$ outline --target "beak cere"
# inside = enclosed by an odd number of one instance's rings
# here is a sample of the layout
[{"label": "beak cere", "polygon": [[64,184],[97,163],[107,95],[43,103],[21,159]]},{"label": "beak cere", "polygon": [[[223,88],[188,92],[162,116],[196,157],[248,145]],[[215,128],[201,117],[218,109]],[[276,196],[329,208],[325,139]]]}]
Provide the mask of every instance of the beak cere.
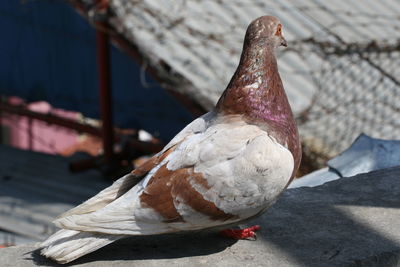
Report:
[{"label": "beak cere", "polygon": [[283,36],[281,38],[281,46],[287,47],[287,42]]}]

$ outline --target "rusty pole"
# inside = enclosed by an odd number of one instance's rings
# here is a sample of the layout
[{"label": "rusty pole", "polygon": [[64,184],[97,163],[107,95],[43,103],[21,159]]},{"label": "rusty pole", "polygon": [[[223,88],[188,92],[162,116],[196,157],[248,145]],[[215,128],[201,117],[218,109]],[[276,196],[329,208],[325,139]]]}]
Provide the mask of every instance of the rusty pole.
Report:
[{"label": "rusty pole", "polygon": [[[2,117],[3,115],[1,109],[0,110],[0,145],[3,144],[5,144],[5,140],[3,139],[5,139],[3,133],[3,121]],[[4,97],[0,95],[0,105],[4,102],[5,102],[3,98]]]},{"label": "rusty pole", "polygon": [[110,60],[109,39],[107,34],[97,29],[96,34],[97,58],[98,74],[99,92],[101,112],[102,128],[103,148],[104,152],[105,164],[111,164],[113,157],[113,147],[114,135],[113,131],[112,110],[111,77],[110,72]]}]

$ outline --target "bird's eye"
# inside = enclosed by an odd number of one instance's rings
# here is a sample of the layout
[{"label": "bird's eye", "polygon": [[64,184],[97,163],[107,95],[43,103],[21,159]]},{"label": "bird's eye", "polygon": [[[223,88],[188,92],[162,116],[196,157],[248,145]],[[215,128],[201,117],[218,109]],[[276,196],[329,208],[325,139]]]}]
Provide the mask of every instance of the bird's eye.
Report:
[{"label": "bird's eye", "polygon": [[280,23],[277,28],[277,30],[275,34],[275,35],[280,36],[282,33],[282,26]]}]

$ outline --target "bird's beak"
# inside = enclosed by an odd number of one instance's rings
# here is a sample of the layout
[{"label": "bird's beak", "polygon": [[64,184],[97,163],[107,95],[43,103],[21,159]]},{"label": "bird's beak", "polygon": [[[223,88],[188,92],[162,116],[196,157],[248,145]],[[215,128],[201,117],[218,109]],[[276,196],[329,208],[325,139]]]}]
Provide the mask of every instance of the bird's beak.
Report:
[{"label": "bird's beak", "polygon": [[287,47],[287,42],[283,36],[281,36],[281,46]]}]

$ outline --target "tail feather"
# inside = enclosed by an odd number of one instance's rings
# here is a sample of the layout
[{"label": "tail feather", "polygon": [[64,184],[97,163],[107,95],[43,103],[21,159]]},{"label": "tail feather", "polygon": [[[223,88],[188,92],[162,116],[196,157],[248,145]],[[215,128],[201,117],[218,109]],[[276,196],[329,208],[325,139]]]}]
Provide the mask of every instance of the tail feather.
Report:
[{"label": "tail feather", "polygon": [[60,263],[67,263],[72,261],[82,256],[94,251],[115,241],[123,237],[119,235],[111,235],[98,233],[78,232],[80,231],[68,230],[62,229],[50,237],[40,245],[41,249],[41,254],[56,261]]}]

